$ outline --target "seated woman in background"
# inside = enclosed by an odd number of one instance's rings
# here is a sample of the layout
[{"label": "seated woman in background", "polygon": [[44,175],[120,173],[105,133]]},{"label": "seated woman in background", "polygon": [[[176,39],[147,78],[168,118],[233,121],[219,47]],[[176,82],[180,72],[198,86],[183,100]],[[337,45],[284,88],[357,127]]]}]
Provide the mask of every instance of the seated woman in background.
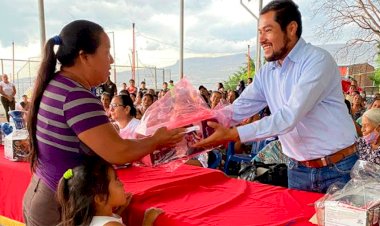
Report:
[{"label": "seated woman in background", "polygon": [[380,109],[375,108],[367,111],[363,114],[362,123],[362,128],[363,137],[358,138],[357,147],[357,151],[360,160],[363,160],[375,163],[380,165]]},{"label": "seated woman in background", "polygon": [[366,109],[364,108],[363,104],[363,100],[361,96],[357,93],[353,96],[353,101],[351,109],[352,117],[354,121],[355,121],[362,116]]},{"label": "seated woman in background", "polygon": [[232,104],[239,96],[238,92],[233,90],[229,90],[228,93],[227,100],[229,104]]},{"label": "seated woman in background", "polygon": [[147,109],[152,105],[154,101],[154,96],[149,93],[147,93],[143,95],[143,97],[141,105],[138,109],[137,107],[137,119],[141,119]]},{"label": "seated woman in background", "polygon": [[101,95],[101,102],[108,118],[110,118],[111,114],[110,116],[110,109],[111,95],[107,92],[103,92]]},{"label": "seated woman in background", "polygon": [[[102,226],[106,225],[121,226],[125,225],[120,216],[131,201],[132,195],[125,193],[123,184],[119,179],[111,164],[98,157],[92,157],[87,159],[83,165],[76,167],[72,169],[68,169],[60,180],[57,191],[57,199],[61,207],[61,221],[59,226],[90,225],[88,226]],[[145,211],[142,226],[151,226],[159,215],[164,212],[160,209],[154,208],[150,208]],[[115,208],[118,208],[115,214],[114,212]]]},{"label": "seated woman in background", "polygon": [[110,113],[112,118],[117,124],[119,128],[119,133],[122,139],[132,139],[136,138],[135,134],[135,130],[138,125],[139,125],[140,121],[141,120],[136,119],[136,108],[135,108],[132,100],[129,95],[118,95],[114,97],[113,98],[110,105]]}]

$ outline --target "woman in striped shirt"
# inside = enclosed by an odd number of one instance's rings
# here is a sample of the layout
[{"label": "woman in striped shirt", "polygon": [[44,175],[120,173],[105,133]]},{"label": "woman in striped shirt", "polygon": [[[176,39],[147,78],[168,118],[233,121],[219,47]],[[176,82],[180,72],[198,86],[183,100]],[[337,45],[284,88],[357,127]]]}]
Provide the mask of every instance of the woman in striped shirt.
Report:
[{"label": "woman in striped shirt", "polygon": [[[66,170],[80,165],[88,155],[98,155],[109,163],[116,164],[122,164],[136,160],[160,148],[173,145],[182,139],[184,129],[168,130],[162,127],[152,136],[139,141],[122,139],[109,121],[101,103],[90,91],[91,87],[95,87],[107,80],[113,59],[110,53],[110,41],[102,27],[95,23],[83,20],[78,20],[70,23],[64,27],[59,35],[48,40],[45,46],[43,59],[37,77],[31,103],[31,107],[27,125],[30,136],[31,152],[30,158],[33,176],[28,188],[24,196],[23,205],[24,218],[27,225],[56,225],[60,220],[59,206],[55,200],[55,194],[59,180]],[[61,65],[60,70],[56,71],[57,59]],[[54,52],[54,45],[58,45],[58,51]]]}]

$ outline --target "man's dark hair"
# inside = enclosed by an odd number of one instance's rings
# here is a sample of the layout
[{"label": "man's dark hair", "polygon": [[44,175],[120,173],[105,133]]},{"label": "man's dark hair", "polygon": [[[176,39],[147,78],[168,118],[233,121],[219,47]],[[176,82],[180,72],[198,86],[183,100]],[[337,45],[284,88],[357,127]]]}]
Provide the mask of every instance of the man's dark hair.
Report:
[{"label": "man's dark hair", "polygon": [[294,21],[298,24],[298,28],[296,34],[300,39],[302,32],[302,27],[301,14],[298,8],[298,5],[296,4],[291,0],[274,0],[269,3],[261,10],[260,15],[266,14],[267,13],[271,11],[275,11],[275,21],[280,24],[282,31],[286,31],[286,29],[287,25],[291,23],[290,22]]}]

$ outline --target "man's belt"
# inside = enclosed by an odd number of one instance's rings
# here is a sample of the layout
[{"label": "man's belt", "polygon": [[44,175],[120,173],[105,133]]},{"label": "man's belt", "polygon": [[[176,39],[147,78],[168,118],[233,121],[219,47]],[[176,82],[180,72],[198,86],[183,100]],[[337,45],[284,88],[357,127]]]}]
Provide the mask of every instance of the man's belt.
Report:
[{"label": "man's belt", "polygon": [[326,156],[322,158],[305,161],[298,161],[300,164],[310,168],[318,168],[327,166],[331,164],[334,164],[355,153],[356,151],[356,143],[354,143],[354,144],[339,151],[333,154]]}]

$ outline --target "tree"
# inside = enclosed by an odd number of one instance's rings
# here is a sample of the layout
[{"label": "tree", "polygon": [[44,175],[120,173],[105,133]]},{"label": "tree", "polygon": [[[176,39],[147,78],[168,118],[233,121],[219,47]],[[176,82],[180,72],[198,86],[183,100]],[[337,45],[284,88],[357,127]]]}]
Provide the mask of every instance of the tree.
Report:
[{"label": "tree", "polygon": [[244,64],[244,66],[241,66],[238,71],[234,72],[229,78],[227,81],[224,81],[224,86],[225,90],[236,90],[236,88],[240,81],[243,80],[246,84],[248,77],[249,77],[253,78],[255,73],[255,67],[254,63],[252,59],[250,59],[250,74],[249,76],[247,75],[248,71],[247,67],[247,63]]},{"label": "tree", "polygon": [[334,39],[339,40],[344,35],[348,34],[344,32],[347,28],[354,33],[351,38],[346,43],[346,50],[350,47],[359,45],[361,46],[366,43],[373,43],[379,45],[380,43],[380,0],[322,0],[320,1],[316,1],[315,16],[320,15],[325,16],[327,19],[320,27],[318,32],[320,36],[329,39]]},{"label": "tree", "polygon": [[377,64],[376,67],[374,75],[371,77],[370,78],[375,84],[375,86],[380,86],[380,67],[379,69],[380,61],[380,53],[378,53],[376,63]]}]

